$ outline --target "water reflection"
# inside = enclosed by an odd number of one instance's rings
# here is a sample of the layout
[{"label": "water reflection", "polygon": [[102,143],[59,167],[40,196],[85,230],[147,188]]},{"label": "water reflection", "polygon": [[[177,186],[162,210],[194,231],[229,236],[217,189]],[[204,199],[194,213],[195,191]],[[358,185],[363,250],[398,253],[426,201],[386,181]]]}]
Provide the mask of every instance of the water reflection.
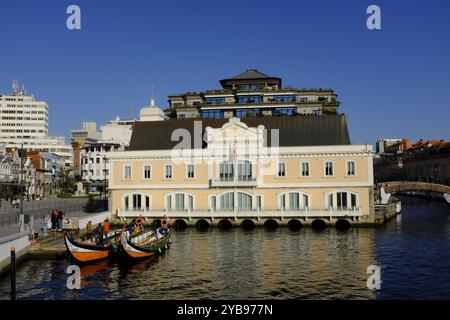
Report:
[{"label": "water reflection", "polygon": [[[23,299],[343,299],[450,298],[450,267],[449,220],[448,209],[440,204],[405,200],[401,220],[394,219],[381,228],[355,228],[345,231],[329,228],[319,232],[306,227],[295,232],[283,227],[270,232],[260,227],[248,232],[238,228],[224,232],[214,229],[204,232],[191,228],[173,233],[173,245],[163,256],[133,263],[107,260],[81,267],[82,289],[71,291],[66,289],[68,260],[38,260],[25,262],[18,269],[17,285],[18,289],[17,296]],[[375,293],[366,288],[367,267],[373,263],[382,267],[382,289]],[[0,298],[9,299],[9,277],[0,278]]]}]

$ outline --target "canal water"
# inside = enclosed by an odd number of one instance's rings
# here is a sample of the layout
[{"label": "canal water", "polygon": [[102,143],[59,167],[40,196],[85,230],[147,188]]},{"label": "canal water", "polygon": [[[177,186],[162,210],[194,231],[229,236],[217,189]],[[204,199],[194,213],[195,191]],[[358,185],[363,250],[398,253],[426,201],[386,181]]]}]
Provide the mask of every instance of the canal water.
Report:
[{"label": "canal water", "polygon": [[[24,299],[450,299],[450,210],[445,203],[405,197],[403,201],[403,213],[380,228],[355,228],[345,231],[338,231],[332,227],[319,232],[307,227],[295,232],[285,228],[269,231],[262,228],[246,231],[237,228],[227,231],[212,229],[203,233],[192,228],[174,233],[172,247],[164,256],[130,265],[124,265],[114,261],[105,261],[81,267],[81,290],[68,290],[66,286],[67,276],[65,272],[70,263],[68,259],[27,261],[19,266],[17,272],[17,299]],[[381,290],[370,291],[366,285],[368,265],[378,265],[381,269]],[[0,279],[0,299],[9,299],[9,274]]]}]

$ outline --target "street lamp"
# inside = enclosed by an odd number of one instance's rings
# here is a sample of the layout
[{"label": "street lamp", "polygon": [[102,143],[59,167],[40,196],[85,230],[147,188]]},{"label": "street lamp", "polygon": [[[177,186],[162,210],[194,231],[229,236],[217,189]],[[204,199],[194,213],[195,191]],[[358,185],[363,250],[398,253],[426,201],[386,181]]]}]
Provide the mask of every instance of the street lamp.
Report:
[{"label": "street lamp", "polygon": [[104,175],[104,188],[103,186],[104,198],[105,210],[107,210],[107,177],[106,179],[107,173],[106,164],[107,158],[105,154],[103,157],[104,167],[104,171],[103,169]]}]

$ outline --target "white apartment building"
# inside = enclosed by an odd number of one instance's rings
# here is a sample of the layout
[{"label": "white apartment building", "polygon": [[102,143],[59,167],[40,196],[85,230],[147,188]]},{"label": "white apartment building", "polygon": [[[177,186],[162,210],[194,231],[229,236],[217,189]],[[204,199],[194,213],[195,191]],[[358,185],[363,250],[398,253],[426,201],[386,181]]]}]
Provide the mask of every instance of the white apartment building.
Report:
[{"label": "white apartment building", "polygon": [[17,82],[14,82],[13,86],[14,92],[8,95],[0,95],[0,142],[4,142],[8,148],[16,148],[22,146],[29,151],[39,151],[52,152],[57,154],[64,158],[66,167],[71,167],[73,163],[72,147],[66,144],[64,137],[52,137],[48,136],[48,104],[44,101],[37,101],[33,95],[29,96],[25,94],[24,90],[17,90]]},{"label": "white apartment building", "polygon": [[122,145],[128,147],[131,139],[132,131],[132,126],[136,121],[135,119],[127,120],[123,120],[118,117],[114,118],[116,119],[110,121],[106,124],[101,126],[101,132],[102,138],[100,139],[104,142],[117,143]]}]

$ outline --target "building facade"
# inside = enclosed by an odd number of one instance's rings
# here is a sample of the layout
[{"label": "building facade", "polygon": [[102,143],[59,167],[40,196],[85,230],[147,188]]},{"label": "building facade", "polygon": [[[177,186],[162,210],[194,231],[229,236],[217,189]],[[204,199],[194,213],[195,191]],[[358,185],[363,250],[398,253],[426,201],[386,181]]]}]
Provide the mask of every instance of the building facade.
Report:
[{"label": "building facade", "polygon": [[13,93],[6,95],[0,95],[0,142],[4,142],[8,148],[21,147],[21,144],[27,151],[42,151],[55,153],[64,158],[66,167],[71,167],[73,163],[71,146],[65,144],[65,137],[54,137],[48,136],[48,121],[49,115],[47,102],[42,101],[38,101],[32,96],[26,95],[24,90],[18,90],[16,81],[13,85]]},{"label": "building facade", "polygon": [[106,166],[107,160],[111,152],[123,150],[123,145],[117,143],[105,142],[98,142],[96,143],[89,144],[81,148],[80,156],[81,166],[81,175],[83,184],[88,192],[105,192],[108,185],[108,179],[109,173]]},{"label": "building facade", "polygon": [[283,87],[281,78],[268,76],[254,69],[250,69],[229,79],[220,80],[221,89],[198,92],[190,92],[168,96],[169,108],[164,111],[168,117],[181,119],[192,118],[217,118],[275,116],[308,115],[335,114],[337,109],[340,104],[334,91],[330,89],[303,89],[291,87]]},{"label": "building facade", "polygon": [[373,216],[373,154],[371,145],[351,145],[345,117],[340,115],[325,115],[316,117],[300,116],[232,118],[228,119],[176,120],[135,123],[129,151],[110,153],[108,163],[112,213],[123,218],[134,217],[139,215],[156,218],[165,214],[176,219],[205,219],[209,221],[220,218],[232,219],[239,222],[245,219],[299,219],[304,223],[317,219],[334,222],[339,219],[347,219],[356,223],[372,222]]}]

